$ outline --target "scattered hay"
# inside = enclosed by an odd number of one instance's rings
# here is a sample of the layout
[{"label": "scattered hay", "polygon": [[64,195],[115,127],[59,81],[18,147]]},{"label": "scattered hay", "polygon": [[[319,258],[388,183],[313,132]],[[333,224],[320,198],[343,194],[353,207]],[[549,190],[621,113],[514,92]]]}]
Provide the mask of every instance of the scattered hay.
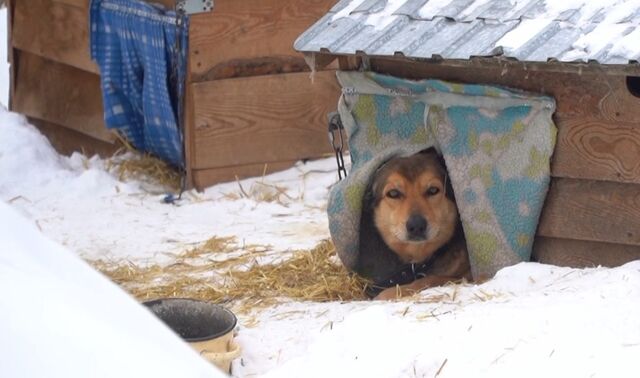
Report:
[{"label": "scattered hay", "polygon": [[179,190],[181,185],[181,174],[174,168],[165,162],[147,153],[142,153],[137,150],[123,137],[118,133],[114,133],[119,141],[124,147],[115,152],[112,157],[107,160],[107,170],[116,172],[120,180],[126,180],[133,179],[154,184],[158,184],[169,188],[175,191]]},{"label": "scattered hay", "polygon": [[261,181],[257,181],[252,183],[248,190],[246,190],[239,178],[236,175],[236,182],[238,186],[238,191],[225,193],[224,198],[232,200],[236,200],[244,198],[251,199],[257,202],[274,202],[286,206],[287,202],[301,200],[301,197],[293,197],[287,192],[288,188],[266,182],[263,174]]},{"label": "scattered hay", "polygon": [[279,264],[256,265],[245,271],[229,271],[229,276],[234,290],[229,292],[230,295],[239,294],[248,299],[260,299],[271,298],[280,296],[300,300],[322,302],[338,300],[360,300],[365,298],[364,289],[366,282],[360,278],[347,272],[345,268],[341,265],[334,263],[332,258],[335,254],[335,247],[328,241],[324,241],[311,250],[295,252],[291,258]]},{"label": "scattered hay", "polygon": [[279,263],[258,264],[256,258],[263,255],[269,248],[244,248],[240,255],[219,261],[212,260],[205,246],[210,245],[209,251],[229,251],[235,244],[235,238],[213,238],[202,246],[176,256],[176,261],[169,265],[138,266],[130,262],[106,261],[100,260],[91,262],[93,266],[140,300],[146,300],[170,297],[183,297],[210,301],[216,303],[230,303],[237,311],[246,313],[259,306],[276,304],[282,298],[295,300],[320,302],[333,301],[362,300],[366,298],[364,291],[367,282],[361,278],[349,273],[342,265],[334,262],[335,248],[331,242],[325,240],[311,250],[294,251],[292,257]]},{"label": "scattered hay", "polygon": [[161,185],[176,191],[180,189],[181,179],[181,174],[176,170],[163,161],[148,154],[144,154],[137,152],[124,155],[120,153],[107,160],[107,170],[114,172],[118,175],[118,179],[122,181],[134,179],[144,182]]},{"label": "scattered hay", "polygon": [[231,252],[237,249],[236,245],[236,238],[232,236],[230,237],[222,237],[214,236],[206,241],[203,245],[186,251],[175,256],[179,259],[193,259],[202,257],[207,254],[220,252],[224,253]]}]

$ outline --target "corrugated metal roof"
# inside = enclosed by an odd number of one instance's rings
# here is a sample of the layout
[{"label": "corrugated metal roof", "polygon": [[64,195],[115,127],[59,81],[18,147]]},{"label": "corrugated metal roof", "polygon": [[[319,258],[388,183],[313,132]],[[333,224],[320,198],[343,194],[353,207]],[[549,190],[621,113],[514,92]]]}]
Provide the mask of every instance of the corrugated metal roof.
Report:
[{"label": "corrugated metal roof", "polygon": [[637,63],[640,57],[640,1],[635,0],[406,0],[341,0],[322,18],[298,38],[293,46],[300,52],[329,52],[337,54],[351,54],[363,52],[371,56],[392,56],[399,53],[407,57],[420,58],[468,59],[474,56],[502,56],[522,61],[539,62],[554,60],[565,62],[596,61],[603,64],[618,64]]}]

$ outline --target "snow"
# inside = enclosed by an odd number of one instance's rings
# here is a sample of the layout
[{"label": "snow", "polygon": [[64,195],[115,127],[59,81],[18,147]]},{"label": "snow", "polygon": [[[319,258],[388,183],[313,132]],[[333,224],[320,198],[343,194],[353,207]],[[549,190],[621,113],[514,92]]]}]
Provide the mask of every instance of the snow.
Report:
[{"label": "snow", "polygon": [[[561,27],[578,27],[582,33],[571,45],[571,49],[558,56],[554,57],[562,61],[584,61],[592,59],[600,59],[605,48],[612,49],[608,55],[625,59],[635,59],[640,52],[638,45],[638,20],[634,18],[640,8],[640,0],[599,0],[595,1],[579,0],[545,0],[534,8],[537,12],[534,18],[522,17],[515,27],[494,44],[508,51],[517,49],[540,33],[554,20],[560,21]],[[359,21],[366,15],[364,24],[373,26],[376,31],[383,30],[399,17],[395,12],[406,4],[408,0],[389,0],[383,8],[374,12],[365,13],[359,12],[351,13],[362,4],[364,0],[352,0],[340,11],[333,15],[332,21],[346,17]],[[419,19],[432,20],[442,9],[450,6],[452,0],[429,0],[418,11]],[[487,6],[490,0],[474,0],[467,5],[455,19],[462,20],[474,15]],[[509,14],[516,15],[526,6],[532,5],[531,1],[510,0],[511,8],[504,17],[510,21]],[[572,14],[576,9],[580,13],[576,16]],[[484,22],[495,22],[490,19]]]},{"label": "snow", "polygon": [[[629,33],[638,26],[636,21],[627,19],[640,8],[640,0],[600,0],[596,1],[578,0],[566,0],[562,1],[544,0],[545,12],[537,17],[539,21],[557,19],[565,12],[575,9],[580,9],[580,14],[577,20],[571,22],[576,26],[586,31],[572,44],[572,50],[565,53],[560,57],[563,61],[586,60],[598,56],[598,53],[608,46],[612,45],[611,54],[626,57],[635,56],[634,52],[638,50],[634,43],[636,33]],[[521,45],[534,34],[523,33],[519,34],[522,41],[518,41],[512,36],[505,48],[514,45]],[[623,37],[626,35],[635,35],[629,38]],[[521,25],[526,22],[522,20]],[[592,22],[594,27],[590,27]]]},{"label": "snow", "polygon": [[501,46],[505,48],[514,50],[519,48],[526,42],[546,28],[551,23],[552,19],[524,19],[513,29],[504,35],[501,39],[496,42],[496,46]]},{"label": "snow", "polygon": [[[254,312],[256,324],[241,317],[237,339],[243,350],[242,358],[233,363],[235,377],[266,376],[273,377],[376,376],[385,377],[434,376],[439,371],[438,377],[479,376],[636,376],[635,358],[640,348],[640,261],[616,268],[569,269],[525,262],[500,271],[495,279],[481,285],[455,285],[427,290],[416,298],[395,302],[304,303],[291,301]],[[14,210],[0,207],[3,224],[0,235],[0,280],[13,290],[1,304],[11,309],[12,332],[34,337],[29,328],[38,325],[39,340],[57,344],[67,332],[99,335],[105,342],[82,341],[106,348],[122,339],[139,351],[144,341],[128,341],[162,331],[123,326],[123,314],[136,311],[132,300],[118,299],[108,305],[100,304],[112,287],[88,272],[87,266],[71,259],[68,251],[38,234],[37,225],[49,237],[66,242],[67,248],[85,257],[124,256],[136,261],[163,262],[167,255],[182,250],[213,235],[232,235],[252,243],[271,243],[274,253],[286,255],[291,249],[311,245],[328,236],[324,207],[330,186],[336,179],[333,158],[311,162],[266,177],[215,186],[203,193],[187,192],[178,207],[160,203],[162,195],[146,191],[144,181],[121,181],[106,169],[106,161],[77,154],[69,157],[58,156],[43,137],[18,114],[0,113],[0,199],[10,202]],[[224,194],[264,187],[260,182],[285,188],[287,195],[279,202],[266,202],[251,198],[236,199]],[[50,357],[57,360],[75,353],[78,343],[68,342]],[[21,366],[20,354],[34,356],[15,344],[10,355],[15,369]],[[30,271],[21,269],[15,256],[23,256],[38,267]],[[133,326],[143,315],[126,315]],[[13,210],[21,211],[23,220],[14,219]],[[28,311],[30,305],[48,311]],[[0,313],[6,325],[7,308]],[[89,363],[78,365],[78,369],[91,367]],[[88,317],[79,322],[74,316]],[[155,349],[144,356],[160,353]],[[72,303],[60,307],[59,301]],[[121,355],[110,353],[115,360]]]},{"label": "snow", "polygon": [[[0,111],[0,172],[0,200],[7,201],[36,223],[49,236],[88,259],[125,257],[134,260],[161,258],[184,250],[215,235],[222,237],[237,235],[247,244],[270,245],[277,249],[294,249],[311,248],[328,236],[327,223],[323,208],[327,188],[334,182],[335,170],[330,160],[299,165],[290,171],[270,176],[268,181],[277,181],[279,189],[287,191],[287,196],[281,196],[280,203],[258,202],[251,199],[222,200],[231,195],[238,196],[242,191],[237,183],[220,185],[202,193],[188,192],[178,206],[168,206],[162,202],[166,192],[148,192],[140,182],[122,182],[106,170],[106,162],[98,158],[87,158],[78,153],[68,157],[59,156],[40,133],[20,115]],[[242,189],[257,196],[276,189],[261,178],[242,181]]]},{"label": "snow", "polygon": [[581,9],[580,17],[577,21],[578,25],[583,24],[601,12],[606,14],[603,23],[614,23],[619,22],[624,18],[629,16],[631,12],[640,6],[640,2],[637,0],[567,0],[562,1],[550,0],[544,0],[546,13],[545,18],[556,18],[564,12],[574,9]]},{"label": "snow", "polygon": [[389,0],[384,8],[379,12],[369,15],[366,19],[365,24],[374,26],[374,30],[382,30],[396,20],[398,16],[392,14],[395,12],[405,3],[405,0]]},{"label": "snow", "polygon": [[0,305],[0,332],[4,341],[0,344],[0,369],[6,377],[185,377],[223,377],[222,373],[216,370],[149,312],[114,284],[95,271],[78,257],[40,233],[34,224],[19,215],[5,203],[0,202],[0,284],[4,289]]},{"label": "snow", "polygon": [[343,8],[343,9],[338,12],[332,17],[332,21],[334,21],[341,18],[348,17],[350,14],[352,12],[366,0],[353,0],[348,4]]},{"label": "snow", "polygon": [[570,51],[564,54],[563,58],[570,61],[575,60],[583,60],[587,57],[592,57],[597,55],[602,50],[614,41],[619,41],[630,26],[629,24],[601,23],[593,30],[586,34],[584,34],[576,41],[572,44],[573,50]]},{"label": "snow", "polygon": [[[174,255],[215,236],[235,236],[239,243],[268,245],[273,257],[286,257],[291,250],[311,247],[329,236],[325,209],[329,188],[337,179],[333,158],[297,164],[294,168],[267,176],[214,186],[201,193],[189,190],[175,206],[162,203],[165,191],[142,180],[121,180],[109,167],[108,160],[76,154],[69,157],[57,155],[46,139],[21,116],[0,108],[0,283],[5,289],[0,305],[0,375],[16,377],[215,376],[215,372],[129,297],[75,256],[88,259],[125,258],[138,263],[170,263]],[[494,279],[480,285],[454,285],[426,290],[417,297],[395,302],[342,302],[320,303],[291,301],[254,311],[255,322],[241,316],[237,337],[243,356],[232,363],[234,377],[302,377],[351,376],[396,377],[447,377],[636,376],[640,344],[640,260],[615,268],[570,269],[527,262],[501,270]],[[595,13],[601,4],[615,6],[609,25],[621,20],[623,2],[613,0],[588,3]],[[509,46],[519,46],[520,37],[543,26],[533,23],[509,36]],[[390,1],[381,18],[370,22],[380,28],[400,5],[400,1]],[[600,38],[584,37],[577,49],[598,48],[605,33]],[[636,32],[621,37],[618,48],[635,49]],[[549,2],[550,12],[559,12],[582,1]],[[346,16],[364,1],[354,0],[333,18]],[[0,72],[0,90],[6,93],[8,82]],[[263,200],[282,192],[276,202]],[[621,33],[614,25],[611,32]]]},{"label": "snow", "polygon": [[[439,11],[447,6],[452,3],[452,0],[429,0],[420,8],[418,12],[420,17],[424,19],[432,19],[437,15]],[[480,8],[487,4],[491,0],[474,0],[463,11],[458,17],[463,18],[470,16]]]},{"label": "snow", "polygon": [[430,20],[434,18],[437,12],[450,3],[453,0],[428,0],[419,10],[419,14],[421,18]]},{"label": "snow", "polygon": [[635,56],[640,55],[640,43],[637,42],[640,41],[640,28],[636,28],[635,30],[624,36],[619,39],[611,50],[611,55],[628,56]]},{"label": "snow", "polygon": [[[479,286],[435,288],[427,291],[416,302],[334,304],[330,306],[312,305],[286,305],[279,309],[283,313],[300,312],[283,320],[273,319],[273,313],[262,314],[263,330],[241,330],[239,339],[244,345],[277,339],[266,350],[277,349],[266,356],[247,355],[244,362],[258,365],[261,357],[270,368],[276,358],[286,362],[267,373],[268,377],[325,377],[330,376],[433,377],[445,362],[439,377],[472,376],[476,377],[605,376],[627,377],[636,376],[635,357],[640,351],[639,306],[634,302],[640,299],[640,261],[613,269],[600,268],[580,270],[547,266],[533,263],[522,264],[502,270],[494,280]],[[250,375],[261,371],[245,368],[241,372]],[[300,342],[303,348],[291,346]]]},{"label": "snow", "polygon": [[489,2],[491,1],[489,0],[475,0],[471,5],[464,9],[461,14],[460,17],[464,18],[474,14],[474,12]]}]

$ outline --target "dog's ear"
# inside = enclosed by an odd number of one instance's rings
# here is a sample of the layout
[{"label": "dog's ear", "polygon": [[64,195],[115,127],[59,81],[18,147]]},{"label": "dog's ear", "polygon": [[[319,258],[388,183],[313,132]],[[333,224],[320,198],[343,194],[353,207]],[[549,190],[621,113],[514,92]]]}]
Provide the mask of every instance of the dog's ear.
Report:
[{"label": "dog's ear", "polygon": [[437,159],[440,164],[444,169],[446,171],[447,169],[445,160],[443,156],[433,149],[435,155]]},{"label": "dog's ear", "polygon": [[452,184],[451,185],[451,180],[449,174],[448,176],[448,172],[445,172],[444,179],[444,183],[445,193],[446,197],[453,201],[455,201],[455,197]]},{"label": "dog's ear", "polygon": [[369,185],[367,189],[367,193],[369,193],[371,202],[373,206],[377,206],[383,197],[382,193],[388,176],[390,167],[394,163],[390,163],[391,159],[382,163],[376,170],[373,174]]},{"label": "dog's ear", "polygon": [[420,154],[434,154],[438,156],[440,156],[435,148],[436,147],[429,147],[425,149],[418,152]]},{"label": "dog's ear", "polygon": [[432,147],[426,150],[423,150],[423,152],[433,152],[443,170],[444,180],[445,195],[451,200],[455,201],[454,193],[453,188],[444,157],[435,150],[436,149]]},{"label": "dog's ear", "polygon": [[382,197],[382,192],[384,184],[384,178],[380,175],[376,175],[373,179],[370,186],[367,192],[370,197],[369,200],[373,207],[377,206],[380,201]]},{"label": "dog's ear", "polygon": [[377,205],[376,195],[375,194],[376,180],[375,173],[371,180],[367,186],[362,198],[362,209],[363,213],[373,214],[374,210]]},{"label": "dog's ear", "polygon": [[381,193],[383,189],[383,183],[380,182],[380,180],[375,180],[375,178],[367,188],[363,196],[363,212],[367,212],[373,214],[374,210],[378,206],[382,199]]}]

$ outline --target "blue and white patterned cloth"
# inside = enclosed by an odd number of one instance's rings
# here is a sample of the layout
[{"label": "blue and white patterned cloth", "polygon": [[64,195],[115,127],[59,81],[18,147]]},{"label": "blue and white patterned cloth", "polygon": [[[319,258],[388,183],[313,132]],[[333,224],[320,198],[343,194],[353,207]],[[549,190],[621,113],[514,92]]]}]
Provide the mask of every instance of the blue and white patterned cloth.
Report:
[{"label": "blue and white patterned cloth", "polygon": [[[90,9],[91,31],[91,55],[100,67],[105,120],[107,127],[117,129],[136,149],[151,153],[178,167],[184,167],[183,146],[183,137],[179,126],[180,106],[184,83],[188,25],[186,17],[178,24],[175,12],[138,0],[92,0]],[[179,37],[180,52],[176,54],[176,42]]]},{"label": "blue and white patterned cloth", "polygon": [[[557,131],[552,119],[556,101],[550,97],[492,86],[449,83],[436,80],[413,81],[369,72],[337,72],[338,79],[343,89],[338,108],[348,139],[352,166],[350,175],[332,188],[328,204],[329,227],[338,255],[348,268],[356,270],[361,255],[371,252],[360,249],[360,240],[372,237],[361,232],[360,224],[364,196],[377,169],[388,160],[396,156],[407,156],[433,146],[444,156],[462,222],[474,278],[480,280],[492,277],[500,268],[529,260],[538,222],[550,181],[550,161],[555,145]],[[389,266],[391,274],[395,267]]]}]

